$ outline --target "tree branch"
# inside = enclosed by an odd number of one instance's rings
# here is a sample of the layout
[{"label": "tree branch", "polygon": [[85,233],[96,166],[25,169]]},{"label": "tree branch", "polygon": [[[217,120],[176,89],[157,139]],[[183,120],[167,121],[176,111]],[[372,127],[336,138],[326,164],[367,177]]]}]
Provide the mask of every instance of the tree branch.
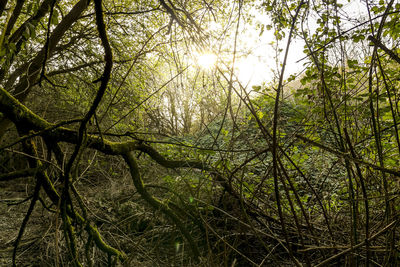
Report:
[{"label": "tree branch", "polygon": [[396,55],[393,51],[389,49],[379,40],[374,37],[375,36],[370,35],[369,37],[368,35],[368,40],[372,41],[374,44],[376,46],[380,48],[394,60],[398,63],[400,64],[400,57]]}]

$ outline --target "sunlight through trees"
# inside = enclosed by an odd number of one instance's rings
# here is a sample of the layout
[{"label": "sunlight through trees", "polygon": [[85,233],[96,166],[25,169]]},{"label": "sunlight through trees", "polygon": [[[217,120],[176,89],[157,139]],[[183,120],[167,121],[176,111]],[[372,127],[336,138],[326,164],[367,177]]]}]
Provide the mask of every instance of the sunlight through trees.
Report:
[{"label": "sunlight through trees", "polygon": [[393,0],[371,1],[242,0],[228,1],[135,0],[93,1],[22,0],[0,2],[0,266],[399,266],[399,176],[400,148],[399,125],[400,4]]}]

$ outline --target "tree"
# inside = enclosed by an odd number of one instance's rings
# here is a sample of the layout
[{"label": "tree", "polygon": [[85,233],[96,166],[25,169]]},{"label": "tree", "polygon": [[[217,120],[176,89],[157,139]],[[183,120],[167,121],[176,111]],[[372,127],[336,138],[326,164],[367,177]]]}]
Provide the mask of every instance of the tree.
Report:
[{"label": "tree", "polygon": [[[53,217],[56,225],[50,229],[56,238],[50,265],[108,265],[145,263],[134,240],[147,240],[152,251],[145,255],[160,264],[209,265],[258,265],[268,264],[323,265],[329,263],[357,265],[379,262],[396,264],[397,216],[396,180],[400,175],[397,166],[399,160],[397,68],[399,5],[393,2],[365,3],[365,13],[355,20],[347,14],[349,6],[332,1],[264,1],[258,7],[251,1],[137,1],[87,1],[0,1],[2,33],[0,41],[0,109],[1,167],[0,182],[9,185],[17,181],[27,184],[29,194],[20,204],[30,201],[13,244],[12,265],[18,265],[18,249],[31,219],[41,204]],[[235,64],[241,52],[242,23],[253,22],[249,12],[253,7],[269,15],[270,23],[259,27],[274,31],[277,66],[275,81],[251,88],[242,84],[236,72]],[[285,76],[293,39],[304,41],[305,69],[301,75]],[[90,183],[102,176],[108,177],[109,185],[118,186],[118,195],[90,196]],[[206,68],[196,65],[196,54],[217,53],[216,62]],[[148,240],[158,239],[159,244],[168,239],[173,245],[155,245]],[[156,225],[164,225],[164,230],[150,236]],[[211,23],[221,24],[217,30],[208,27]],[[383,252],[374,250],[376,246],[384,248]],[[136,192],[141,198],[133,200]]]}]

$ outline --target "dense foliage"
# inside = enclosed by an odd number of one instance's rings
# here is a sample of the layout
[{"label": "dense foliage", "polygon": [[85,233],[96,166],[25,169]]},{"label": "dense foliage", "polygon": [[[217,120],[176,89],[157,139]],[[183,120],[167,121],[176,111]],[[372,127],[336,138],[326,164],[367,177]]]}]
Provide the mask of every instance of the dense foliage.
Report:
[{"label": "dense foliage", "polygon": [[[400,152],[399,123],[399,70],[400,4],[392,0],[368,1],[246,1],[119,0],[115,1],[0,0],[0,237],[0,265],[81,266],[262,266],[284,265],[397,266],[400,260],[399,204]],[[249,29],[273,36],[270,53],[276,61],[276,70],[265,69],[266,77],[272,77],[270,81],[251,86],[240,79],[240,58],[248,56]],[[303,69],[286,75],[295,41],[303,44]],[[198,65],[199,56],[212,53],[217,60],[206,67]]]}]

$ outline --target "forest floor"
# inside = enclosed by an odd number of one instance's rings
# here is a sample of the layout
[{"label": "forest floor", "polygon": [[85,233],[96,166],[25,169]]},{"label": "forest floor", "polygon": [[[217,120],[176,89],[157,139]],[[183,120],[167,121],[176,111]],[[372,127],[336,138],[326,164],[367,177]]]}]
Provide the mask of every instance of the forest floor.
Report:
[{"label": "forest floor", "polygon": [[[0,182],[0,266],[11,266],[14,243],[17,238],[19,230],[30,205],[31,199],[28,199],[33,190],[33,186],[26,186],[28,183],[24,180],[17,180],[10,182]],[[54,260],[55,232],[56,226],[60,221],[57,222],[55,214],[48,211],[39,203],[37,203],[25,229],[23,237],[19,244],[16,260],[17,266],[53,266]],[[85,195],[90,199],[95,201],[97,192],[106,192],[110,187],[108,182],[92,184],[85,189]],[[62,228],[58,225],[58,237],[62,239]]]},{"label": "forest floor", "polygon": [[[29,194],[31,190],[26,186],[25,182],[16,180],[13,182],[0,182],[0,266],[12,266],[12,256],[14,247],[14,243],[17,238],[19,230],[30,204]],[[50,229],[52,229],[55,220],[53,216],[46,211],[41,205],[37,205],[34,210],[30,218],[22,239],[19,243],[19,247],[16,260],[17,266],[40,265],[41,259],[44,253],[42,245],[47,242],[44,241],[52,238]]]}]

